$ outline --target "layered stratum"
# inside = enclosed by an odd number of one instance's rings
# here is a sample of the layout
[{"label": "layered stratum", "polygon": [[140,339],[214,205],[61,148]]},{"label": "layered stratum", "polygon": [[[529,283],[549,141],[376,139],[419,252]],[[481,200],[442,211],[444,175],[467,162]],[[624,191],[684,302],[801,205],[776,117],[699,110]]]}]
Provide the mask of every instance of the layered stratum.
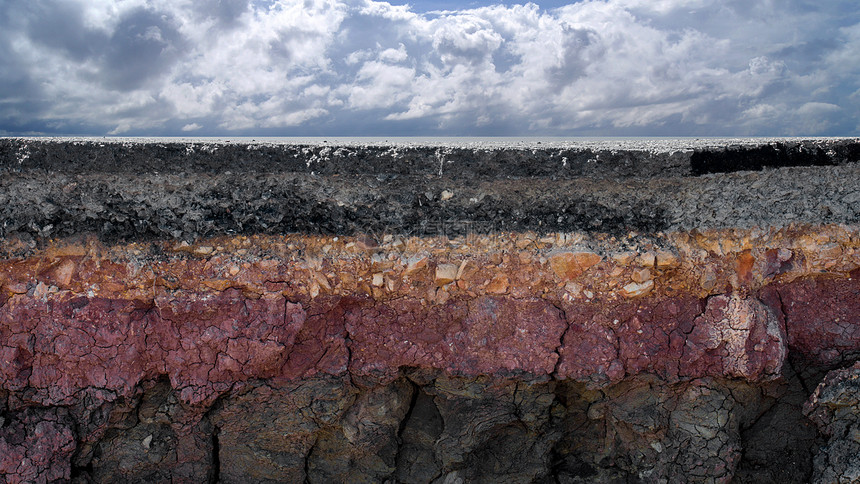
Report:
[{"label": "layered stratum", "polygon": [[397,483],[757,482],[850,482],[860,476],[860,199],[860,139],[551,140],[283,141],[220,140],[0,139],[0,482],[386,482]]}]

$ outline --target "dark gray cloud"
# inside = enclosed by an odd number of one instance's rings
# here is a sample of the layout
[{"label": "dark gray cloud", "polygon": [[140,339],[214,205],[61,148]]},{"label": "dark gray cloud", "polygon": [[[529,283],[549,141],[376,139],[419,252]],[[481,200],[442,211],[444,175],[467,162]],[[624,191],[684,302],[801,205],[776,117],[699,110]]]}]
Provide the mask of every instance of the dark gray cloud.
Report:
[{"label": "dark gray cloud", "polygon": [[25,2],[24,7],[11,14],[20,15],[26,29],[26,36],[37,45],[65,54],[68,59],[80,62],[97,55],[108,44],[110,39],[105,33],[91,29],[86,26],[80,9],[72,3],[40,1]]},{"label": "dark gray cloud", "polygon": [[249,10],[250,4],[249,0],[198,0],[193,3],[198,22],[202,18],[208,18],[216,20],[222,27],[230,27],[238,24],[240,17]]},{"label": "dark gray cloud", "polygon": [[107,84],[111,88],[125,91],[140,88],[154,78],[158,78],[170,69],[173,65],[181,60],[187,48],[187,41],[179,31],[178,23],[171,14],[143,8],[139,8],[125,14],[116,26],[110,38],[104,45],[103,64],[99,70],[99,74],[104,74]]},{"label": "dark gray cloud", "polygon": [[568,25],[562,25],[562,40],[561,47],[562,59],[560,65],[551,69],[548,73],[558,86],[568,85],[587,75],[587,69],[592,65],[601,61],[606,49],[597,31],[592,28],[575,28]]},{"label": "dark gray cloud", "polygon": [[741,0],[592,0],[542,5],[493,5],[477,8],[431,12],[446,3],[420,3],[413,8],[368,0],[135,0],[95,2],[80,0],[6,0],[0,8],[0,134],[33,133],[171,135],[433,135],[856,135],[860,128],[860,10],[856,0],[760,2]]}]

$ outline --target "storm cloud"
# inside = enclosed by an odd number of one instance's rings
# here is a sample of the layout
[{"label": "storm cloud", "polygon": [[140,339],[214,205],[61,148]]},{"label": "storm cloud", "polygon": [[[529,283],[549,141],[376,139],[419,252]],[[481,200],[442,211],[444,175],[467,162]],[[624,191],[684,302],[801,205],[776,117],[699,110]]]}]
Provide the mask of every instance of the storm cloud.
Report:
[{"label": "storm cloud", "polygon": [[397,5],[367,0],[175,0],[56,1],[45,0],[7,0],[0,7],[0,134],[235,135],[617,135],[702,136],[751,135],[856,135],[860,128],[860,10],[856,0],[809,1],[801,0],[592,0],[545,8],[535,4],[493,5],[457,10],[425,10],[431,4]]}]

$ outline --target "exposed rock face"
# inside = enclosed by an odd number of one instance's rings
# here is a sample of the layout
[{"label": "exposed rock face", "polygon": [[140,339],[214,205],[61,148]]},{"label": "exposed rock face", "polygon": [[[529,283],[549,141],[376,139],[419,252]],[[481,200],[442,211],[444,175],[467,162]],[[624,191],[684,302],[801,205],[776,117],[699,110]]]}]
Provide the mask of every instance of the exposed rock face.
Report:
[{"label": "exposed rock face", "polygon": [[[61,482],[172,481],[185,482],[851,482],[860,476],[858,428],[860,332],[860,184],[856,141],[843,140],[681,151],[614,151],[601,169],[587,161],[611,153],[585,150],[404,148],[402,157],[380,147],[104,144],[0,140],[0,254],[0,482]],[[549,167],[560,155],[566,159],[562,172]]]},{"label": "exposed rock face", "polygon": [[855,482],[860,478],[860,422],[858,417],[860,409],[860,387],[858,387],[858,375],[860,375],[860,362],[848,368],[831,371],[818,386],[804,408],[805,413],[813,420],[828,440],[815,457],[815,470],[812,481],[817,483],[830,482]]}]

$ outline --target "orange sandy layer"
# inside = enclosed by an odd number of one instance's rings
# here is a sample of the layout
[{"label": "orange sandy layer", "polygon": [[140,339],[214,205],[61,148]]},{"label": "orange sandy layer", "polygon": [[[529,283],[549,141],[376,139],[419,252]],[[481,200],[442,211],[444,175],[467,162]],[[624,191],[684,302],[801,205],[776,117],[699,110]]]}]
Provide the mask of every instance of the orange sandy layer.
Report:
[{"label": "orange sandy layer", "polygon": [[0,295],[28,294],[39,297],[62,291],[86,296],[125,299],[151,299],[161,294],[185,291],[201,294],[235,288],[251,299],[276,294],[303,303],[321,296],[354,295],[383,301],[407,297],[428,304],[442,304],[452,297],[470,299],[486,295],[508,295],[513,298],[538,297],[552,301],[601,300],[608,302],[645,296],[685,294],[696,297],[740,291],[754,291],[770,283],[787,283],[806,276],[844,275],[860,267],[860,231],[857,226],[831,225],[759,229],[737,229],[682,232],[644,236],[629,234],[626,238],[574,233],[541,236],[533,233],[508,233],[454,238],[423,238],[386,235],[377,238],[294,235],[221,237],[189,243],[172,241],[106,246],[93,239],[71,241],[55,240],[28,257],[0,260]]}]

